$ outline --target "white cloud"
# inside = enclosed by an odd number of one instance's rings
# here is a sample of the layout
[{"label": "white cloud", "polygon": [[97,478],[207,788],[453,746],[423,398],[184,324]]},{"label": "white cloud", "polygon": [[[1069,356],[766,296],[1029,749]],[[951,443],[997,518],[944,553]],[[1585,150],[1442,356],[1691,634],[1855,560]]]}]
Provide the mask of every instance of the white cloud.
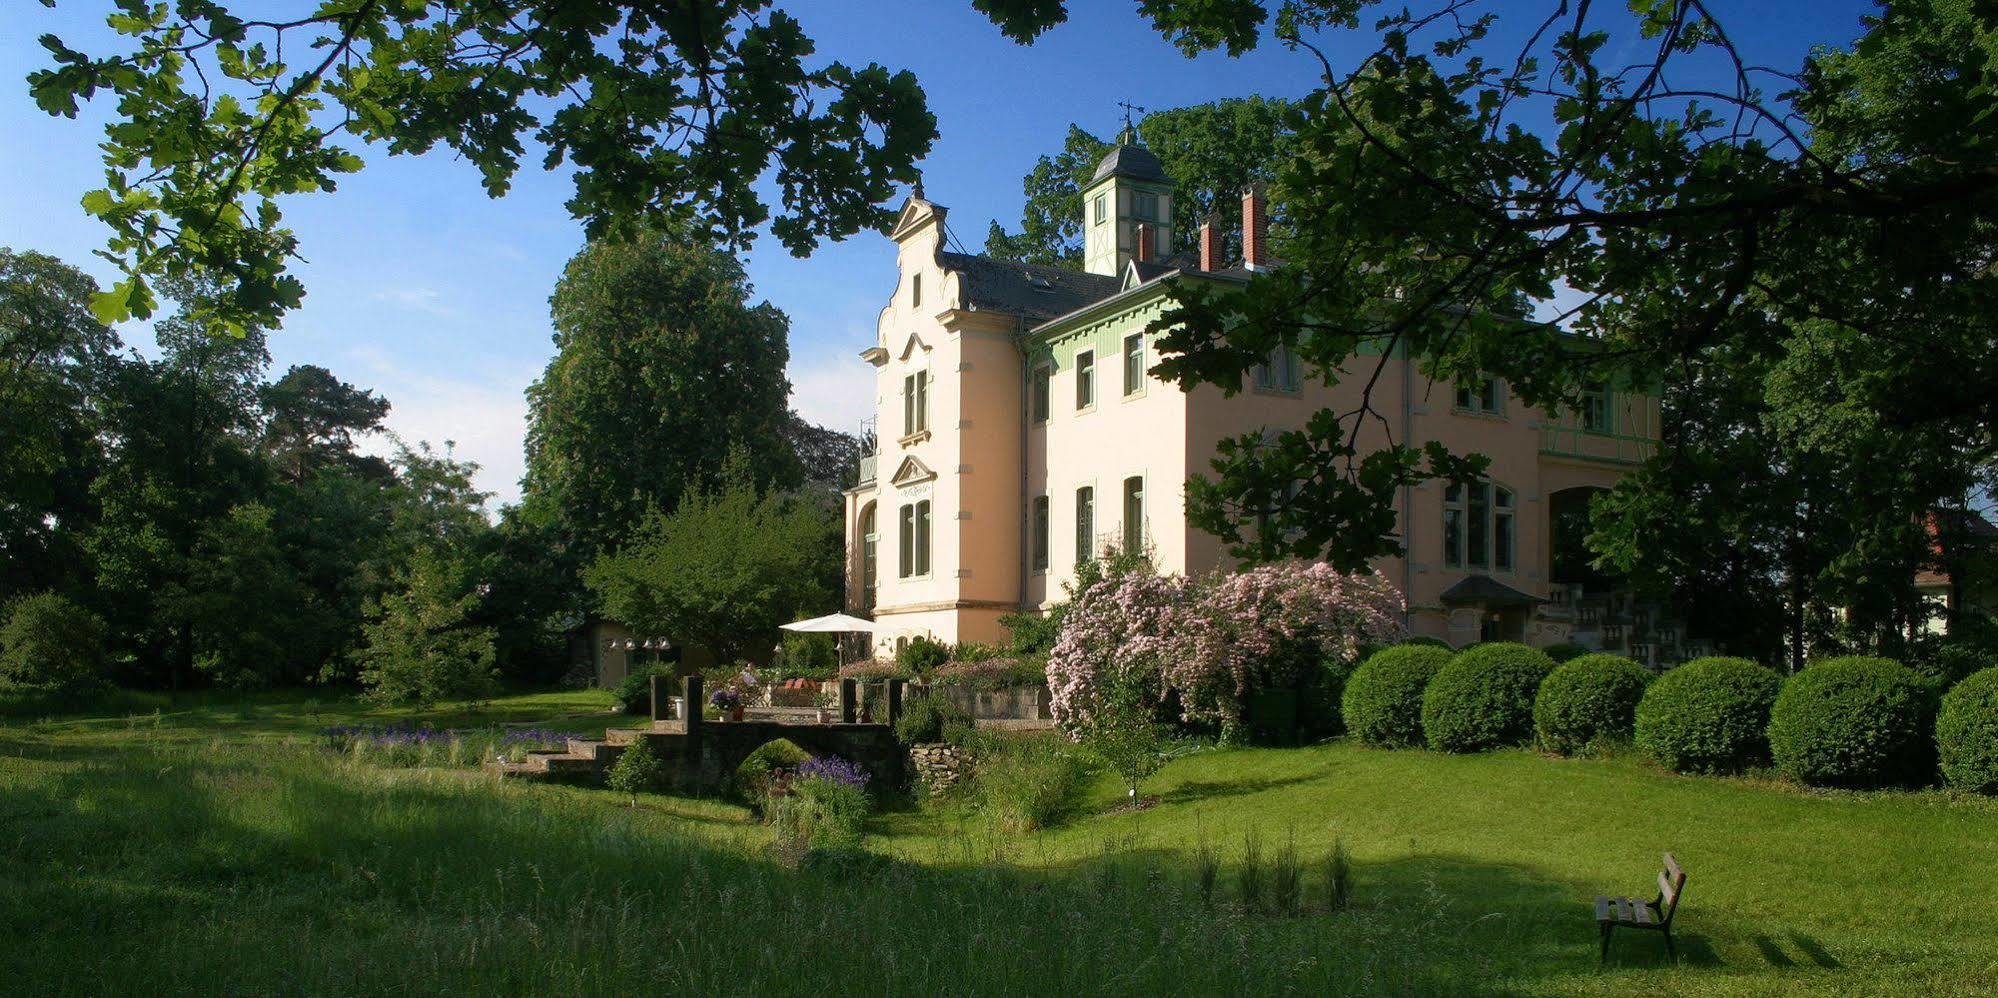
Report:
[{"label": "white cloud", "polygon": [[824,344],[808,350],[794,349],[787,375],[792,385],[791,406],[807,421],[846,433],[857,433],[862,422],[875,414],[876,373],[874,368],[857,356],[858,351],[844,345]]},{"label": "white cloud", "polygon": [[[441,449],[449,440],[457,458],[478,463],[477,484],[483,490],[493,493],[493,507],[519,500],[519,480],[524,472],[524,440],[528,413],[524,391],[540,371],[530,368],[495,369],[447,375],[409,369],[373,346],[354,349],[355,359],[372,370],[371,384],[392,403],[387,428],[412,445],[424,440]],[[378,437],[363,444],[363,450],[385,455],[394,451],[394,441]]]}]

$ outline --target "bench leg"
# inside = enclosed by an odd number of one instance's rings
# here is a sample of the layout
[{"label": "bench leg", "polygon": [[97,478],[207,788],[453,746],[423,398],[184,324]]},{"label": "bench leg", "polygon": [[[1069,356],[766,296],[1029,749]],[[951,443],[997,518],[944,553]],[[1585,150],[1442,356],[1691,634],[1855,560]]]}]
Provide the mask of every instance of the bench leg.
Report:
[{"label": "bench leg", "polygon": [[1676,964],[1677,960],[1676,950],[1670,929],[1667,929],[1663,932],[1669,959]]},{"label": "bench leg", "polygon": [[1606,923],[1600,929],[1601,941],[1599,960],[1599,965],[1606,963],[1607,953],[1609,947],[1613,925]]}]

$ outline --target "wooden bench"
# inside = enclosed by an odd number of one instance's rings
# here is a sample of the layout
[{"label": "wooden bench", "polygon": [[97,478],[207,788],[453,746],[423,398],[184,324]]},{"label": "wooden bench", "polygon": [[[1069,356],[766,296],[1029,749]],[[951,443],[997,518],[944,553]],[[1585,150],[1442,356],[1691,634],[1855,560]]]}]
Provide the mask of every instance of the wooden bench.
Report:
[{"label": "wooden bench", "polygon": [[1670,852],[1663,854],[1663,868],[1658,876],[1659,893],[1655,900],[1645,901],[1634,898],[1598,896],[1594,901],[1601,939],[1599,962],[1605,962],[1613,930],[1620,927],[1658,931],[1663,934],[1668,956],[1676,962],[1676,952],[1671,933],[1671,926],[1678,902],[1683,892],[1686,876]]}]

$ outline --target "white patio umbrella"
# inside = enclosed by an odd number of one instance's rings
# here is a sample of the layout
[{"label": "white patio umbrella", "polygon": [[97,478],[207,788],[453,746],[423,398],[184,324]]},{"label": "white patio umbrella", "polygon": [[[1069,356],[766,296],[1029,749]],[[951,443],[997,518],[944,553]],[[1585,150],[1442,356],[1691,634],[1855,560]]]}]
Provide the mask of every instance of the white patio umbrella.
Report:
[{"label": "white patio umbrella", "polygon": [[876,634],[879,625],[872,621],[842,613],[835,613],[786,624],[780,625],[781,629],[797,632],[816,633],[857,633]]}]

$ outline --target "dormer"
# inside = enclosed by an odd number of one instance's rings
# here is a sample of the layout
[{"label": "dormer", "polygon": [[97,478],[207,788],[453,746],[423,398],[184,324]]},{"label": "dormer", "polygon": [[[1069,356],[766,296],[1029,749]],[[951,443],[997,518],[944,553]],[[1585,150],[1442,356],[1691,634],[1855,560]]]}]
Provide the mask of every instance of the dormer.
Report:
[{"label": "dormer", "polygon": [[[1120,276],[1134,256],[1157,261],[1169,252],[1172,242],[1172,204],[1174,181],[1166,175],[1157,157],[1137,142],[1135,131],[1128,126],[1119,134],[1118,143],[1101,161],[1083,193],[1084,270],[1092,274]],[[1149,236],[1149,252],[1138,252],[1139,240]]]}]

